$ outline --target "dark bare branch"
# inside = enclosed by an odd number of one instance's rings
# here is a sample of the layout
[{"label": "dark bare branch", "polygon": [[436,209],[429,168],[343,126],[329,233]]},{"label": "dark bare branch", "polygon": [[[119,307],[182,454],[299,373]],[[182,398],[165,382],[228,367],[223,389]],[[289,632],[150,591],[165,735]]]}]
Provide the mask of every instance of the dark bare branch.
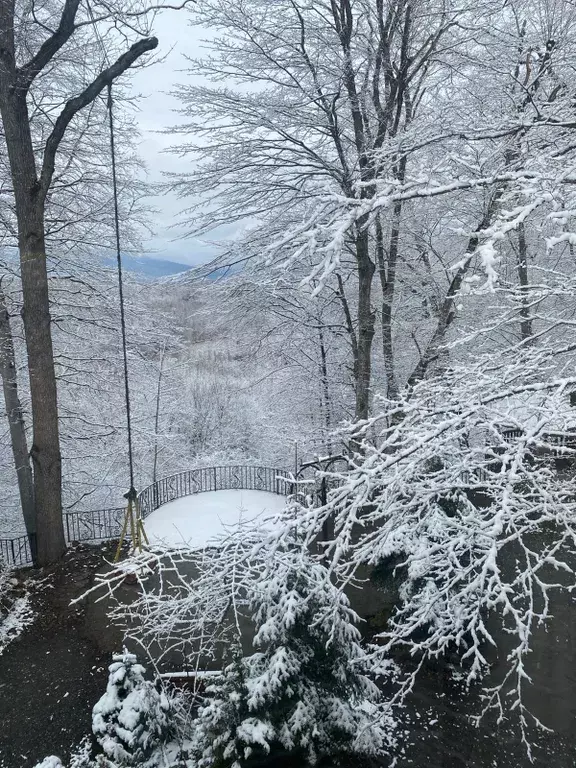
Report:
[{"label": "dark bare branch", "polygon": [[58,27],[55,31],[41,46],[38,51],[29,62],[21,67],[18,73],[18,79],[20,87],[27,89],[35,78],[48,64],[59,50],[66,44],[73,34],[75,29],[75,22],[80,0],[66,0]]},{"label": "dark bare branch", "polygon": [[63,110],[57,119],[53,129],[46,143],[40,180],[41,191],[45,195],[49,188],[54,171],[56,153],[67,127],[75,115],[94,100],[104,89],[127,70],[145,53],[155,49],[158,44],[158,39],[154,37],[143,39],[137,42],[104,71],[81,93],[67,102]]}]

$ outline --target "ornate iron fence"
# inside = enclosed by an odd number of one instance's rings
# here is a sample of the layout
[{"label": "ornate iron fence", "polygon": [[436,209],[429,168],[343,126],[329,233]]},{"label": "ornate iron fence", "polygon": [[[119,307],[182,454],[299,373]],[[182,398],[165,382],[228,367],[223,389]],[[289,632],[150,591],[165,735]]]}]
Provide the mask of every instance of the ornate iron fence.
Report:
[{"label": "ornate iron fence", "polygon": [[[287,495],[293,492],[292,476],[286,471],[267,467],[233,465],[193,469],[164,478],[144,489],[138,496],[144,518],[159,507],[175,499],[201,492],[234,489],[266,491],[280,495]],[[68,542],[92,542],[114,539],[120,536],[126,508],[111,508],[102,510],[83,512],[69,512],[64,514],[65,534]],[[19,537],[0,539],[0,559],[13,567],[23,567],[32,564],[32,553],[27,535]]]},{"label": "ornate iron fence", "polygon": [[[126,508],[113,508],[108,509],[84,512],[75,512],[63,513],[65,535],[68,542],[94,542],[119,538]],[[24,567],[33,564],[32,550],[28,536],[24,535],[16,537],[0,539],[0,560],[12,567]]]},{"label": "ornate iron fence", "polygon": [[178,473],[159,480],[143,490],[139,495],[140,510],[144,518],[156,509],[165,504],[176,499],[202,492],[237,489],[264,491],[281,495],[288,495],[293,492],[292,477],[287,471],[266,467],[243,465],[198,468]]},{"label": "ornate iron fence", "polygon": [[69,512],[64,514],[64,521],[66,538],[69,542],[92,541],[99,541],[119,538],[126,510],[122,507],[85,512]]},{"label": "ornate iron fence", "polygon": [[0,539],[0,560],[11,566],[18,567],[23,567],[32,564],[32,555],[30,543],[28,535],[16,537]]}]

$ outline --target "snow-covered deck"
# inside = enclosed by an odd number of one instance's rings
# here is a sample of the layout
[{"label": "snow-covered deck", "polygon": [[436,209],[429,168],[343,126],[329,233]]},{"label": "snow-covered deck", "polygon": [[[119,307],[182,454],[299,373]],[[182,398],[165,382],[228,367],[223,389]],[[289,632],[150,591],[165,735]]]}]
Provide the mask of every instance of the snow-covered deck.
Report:
[{"label": "snow-covered deck", "polygon": [[286,507],[286,496],[257,490],[231,489],[227,490],[208,491],[182,497],[161,506],[145,518],[145,529],[151,545],[161,544],[173,547],[184,547],[201,548],[211,543],[216,537],[231,531],[242,522],[257,522],[259,526],[272,526],[274,517]]}]

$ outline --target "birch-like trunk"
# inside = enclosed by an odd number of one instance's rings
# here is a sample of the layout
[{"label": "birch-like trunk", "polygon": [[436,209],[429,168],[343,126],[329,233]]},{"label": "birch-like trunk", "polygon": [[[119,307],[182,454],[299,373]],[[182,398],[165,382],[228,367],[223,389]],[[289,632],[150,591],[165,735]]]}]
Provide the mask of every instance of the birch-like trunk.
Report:
[{"label": "birch-like trunk", "polygon": [[525,231],[525,226],[522,221],[518,226],[518,242],[517,271],[521,294],[520,323],[520,330],[522,341],[529,339],[533,336],[533,328],[532,319],[530,313],[528,293],[529,287],[528,260],[528,252]]}]

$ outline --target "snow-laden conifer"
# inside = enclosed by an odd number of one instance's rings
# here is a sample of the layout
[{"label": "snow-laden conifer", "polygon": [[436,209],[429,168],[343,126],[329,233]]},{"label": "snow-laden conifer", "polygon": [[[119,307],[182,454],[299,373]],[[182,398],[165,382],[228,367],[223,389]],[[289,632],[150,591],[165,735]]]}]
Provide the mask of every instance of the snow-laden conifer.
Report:
[{"label": "snow-laden conifer", "polygon": [[138,663],[135,655],[125,651],[121,654],[115,655],[109,669],[109,678],[106,691],[93,708],[92,730],[103,753],[98,759],[104,768],[114,768],[122,766],[156,766],[158,762],[157,748],[169,738],[171,730],[170,704],[168,698],[151,682],[144,679],[145,669]]},{"label": "snow-laden conifer", "polygon": [[247,598],[249,610],[255,625],[254,654],[236,657],[208,689],[208,696],[194,724],[193,748],[198,768],[224,767],[239,768],[247,759],[292,752],[303,764],[315,764],[322,756],[381,755],[393,741],[392,717],[378,713],[379,689],[366,675],[365,653],[361,645],[356,614],[351,610],[346,596],[334,586],[327,569],[292,543],[275,551],[265,572],[255,582]]}]

